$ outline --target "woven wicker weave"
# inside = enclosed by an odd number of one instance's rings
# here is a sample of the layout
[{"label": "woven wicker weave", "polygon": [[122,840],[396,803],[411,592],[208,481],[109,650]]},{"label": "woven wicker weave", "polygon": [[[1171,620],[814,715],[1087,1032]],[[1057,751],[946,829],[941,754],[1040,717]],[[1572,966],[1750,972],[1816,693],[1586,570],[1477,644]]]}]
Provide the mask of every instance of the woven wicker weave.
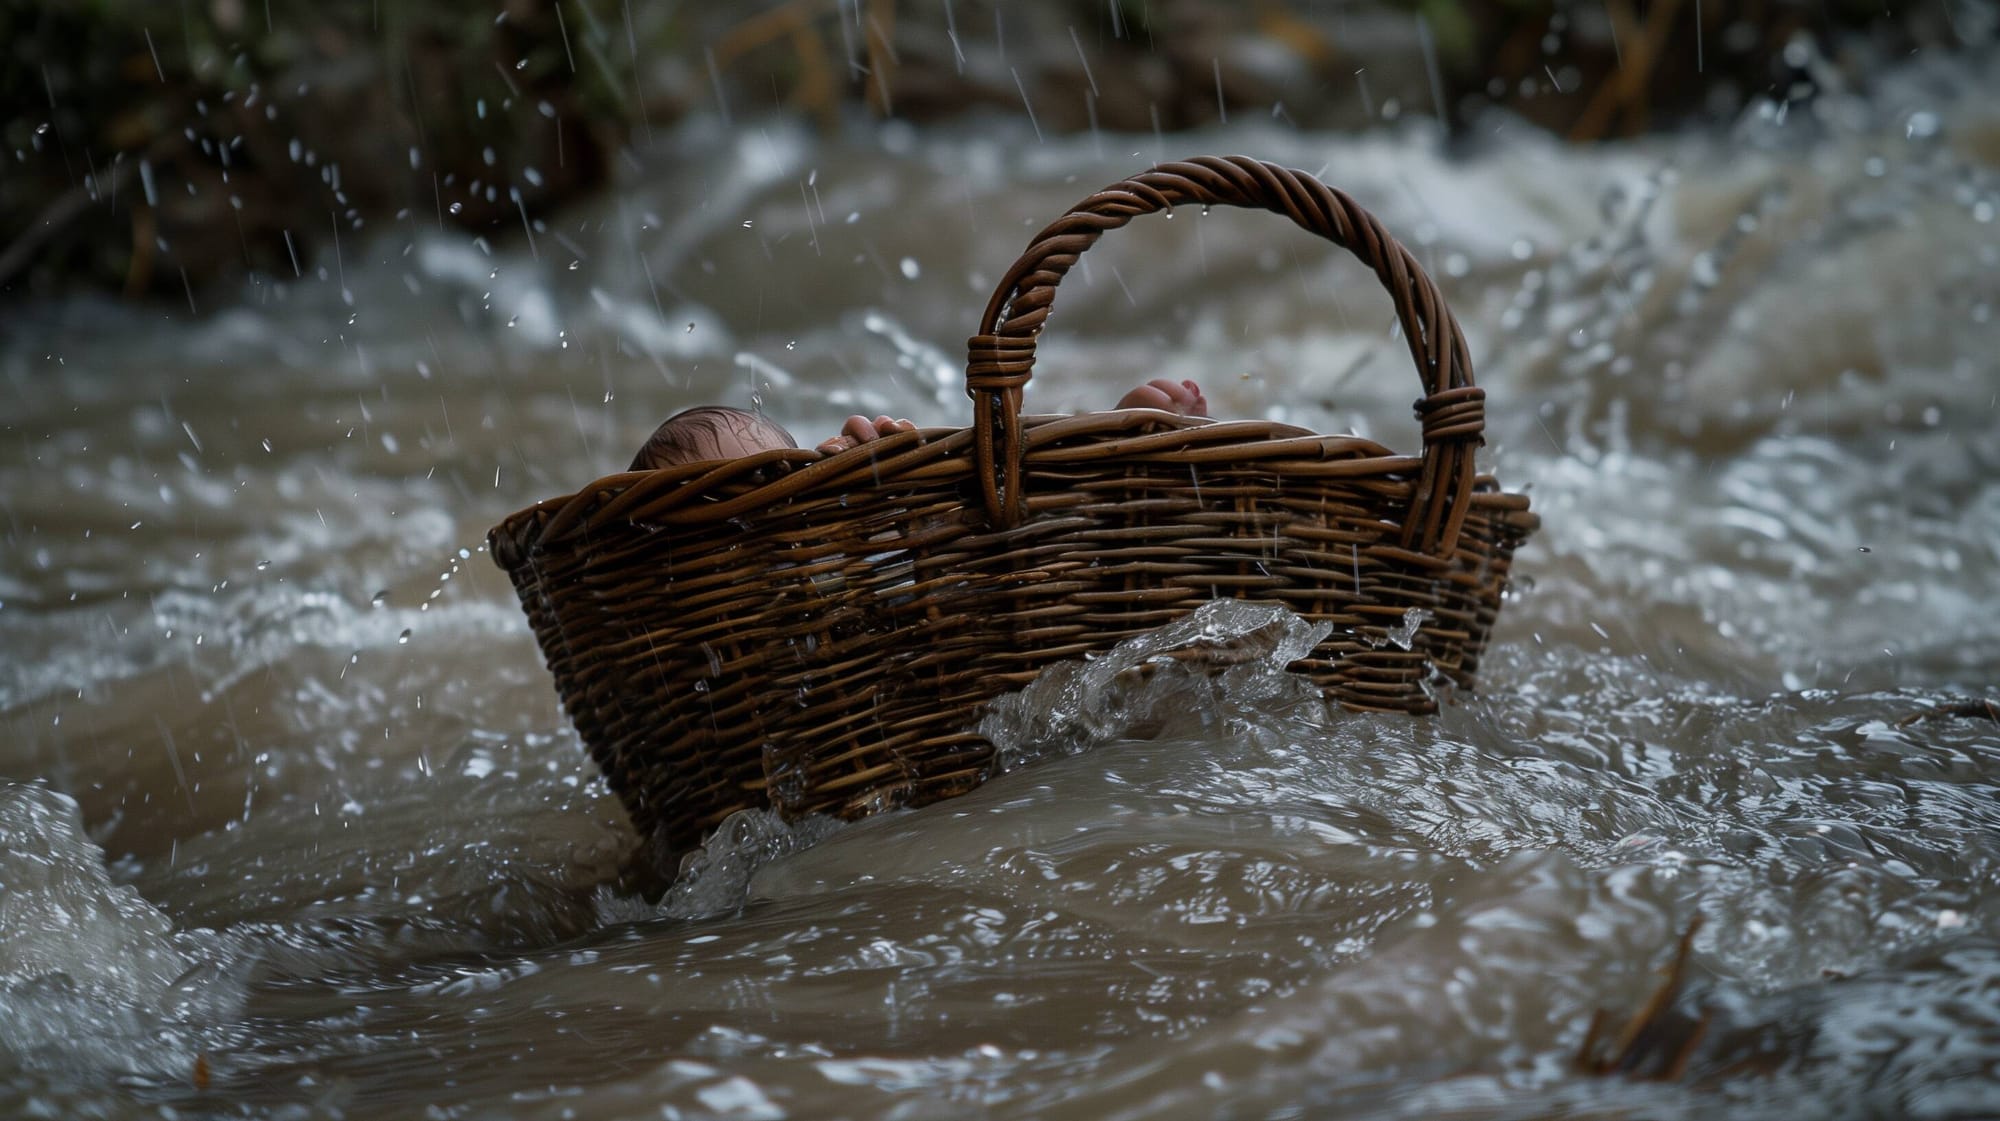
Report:
[{"label": "woven wicker weave", "polygon": [[[1524,496],[1505,494],[1472,466],[1483,428],[1483,391],[1474,386],[1465,342],[1439,291],[1407,251],[1351,199],[1303,173],[1240,157],[1167,163],[1087,197],[1037,236],[1001,282],[968,349],[974,425],[903,433],[830,456],[791,448],[735,460],[613,475],[510,516],[489,537],[495,558],[511,575],[572,720],[654,852],[670,862],[733,811],[752,806],[850,816],[962,794],[992,773],[993,747],[969,731],[990,698],[1023,685],[1048,663],[1107,648],[1224,595],[1276,601],[1335,630],[1311,657],[1294,665],[1350,709],[1430,712],[1438,683],[1470,687],[1514,553],[1536,523]],[[1266,422],[1203,423],[1148,410],[1024,418],[1018,406],[1059,281],[1096,238],[1139,215],[1188,203],[1270,209],[1361,257],[1390,292],[1421,381],[1422,456],[1400,456],[1371,441]]]}]

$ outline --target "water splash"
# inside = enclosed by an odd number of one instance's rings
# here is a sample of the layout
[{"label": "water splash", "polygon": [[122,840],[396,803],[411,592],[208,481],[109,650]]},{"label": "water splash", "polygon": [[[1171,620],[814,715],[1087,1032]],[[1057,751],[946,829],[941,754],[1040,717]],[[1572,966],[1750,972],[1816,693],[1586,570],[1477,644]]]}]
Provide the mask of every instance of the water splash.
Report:
[{"label": "water splash", "polygon": [[206,963],[200,936],[176,931],[168,917],[129,887],[113,884],[106,870],[103,851],[86,837],[76,801],[39,785],[0,784],[0,930],[0,1006],[0,1053],[34,1068],[78,1071],[107,1069],[158,1076],[185,1075],[202,1049],[195,1027],[237,1016],[242,994],[239,979]]},{"label": "water splash", "polygon": [[1220,730],[1257,705],[1325,705],[1314,685],[1284,668],[1308,653],[1333,630],[1331,623],[1309,624],[1279,605],[1227,599],[1208,602],[1183,619],[1127,641],[1101,656],[1049,666],[1029,687],[994,701],[977,730],[999,748],[1005,768],[1049,754],[1073,752],[1139,731],[1158,735],[1164,728]]}]

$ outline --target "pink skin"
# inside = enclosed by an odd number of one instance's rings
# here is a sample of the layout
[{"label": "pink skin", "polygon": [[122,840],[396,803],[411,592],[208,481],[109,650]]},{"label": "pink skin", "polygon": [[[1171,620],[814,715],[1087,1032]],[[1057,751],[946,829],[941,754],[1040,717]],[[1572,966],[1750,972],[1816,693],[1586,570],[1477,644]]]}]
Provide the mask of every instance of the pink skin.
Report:
[{"label": "pink skin", "polygon": [[859,415],[851,415],[844,424],[841,434],[828,439],[816,447],[822,454],[834,454],[891,435],[915,430],[916,426],[909,419],[896,419],[881,414],[872,419]]},{"label": "pink skin", "polygon": [[[1130,391],[1119,400],[1116,409],[1150,408],[1190,417],[1203,418],[1208,416],[1208,404],[1198,384],[1190,379],[1177,382],[1166,379],[1155,379]],[[915,430],[916,426],[910,420],[879,415],[871,419],[860,415],[847,417],[840,434],[820,443],[816,449],[824,454],[835,454],[890,435]]]},{"label": "pink skin", "polygon": [[1117,409],[1151,408],[1191,417],[1203,418],[1208,416],[1208,403],[1196,382],[1187,379],[1177,383],[1166,379],[1154,379],[1127,393],[1117,404]]}]

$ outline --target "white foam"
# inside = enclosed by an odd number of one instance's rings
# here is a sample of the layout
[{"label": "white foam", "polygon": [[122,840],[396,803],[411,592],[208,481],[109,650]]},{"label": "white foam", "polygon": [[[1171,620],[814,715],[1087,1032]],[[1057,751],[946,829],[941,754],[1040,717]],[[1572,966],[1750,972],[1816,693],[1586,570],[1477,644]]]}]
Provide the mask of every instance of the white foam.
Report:
[{"label": "white foam", "polygon": [[235,1002],[235,986],[226,985],[160,911],[131,888],[112,883],[105,867],[103,851],[86,837],[77,803],[65,794],[32,784],[0,784],[0,965],[0,1049],[29,1066],[50,1069],[111,1069],[141,1073],[186,1073],[198,1050],[182,1021],[208,1018]]}]

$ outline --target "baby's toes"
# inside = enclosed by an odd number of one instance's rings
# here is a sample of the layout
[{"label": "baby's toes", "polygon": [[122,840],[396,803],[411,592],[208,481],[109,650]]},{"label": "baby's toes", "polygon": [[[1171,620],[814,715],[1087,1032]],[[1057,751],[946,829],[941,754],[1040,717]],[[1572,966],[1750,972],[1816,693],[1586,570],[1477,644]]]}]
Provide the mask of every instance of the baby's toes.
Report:
[{"label": "baby's toes", "polygon": [[1192,380],[1182,381],[1183,393],[1177,395],[1177,401],[1183,414],[1192,417],[1208,417],[1208,403],[1202,391],[1196,382]]},{"label": "baby's toes", "polygon": [[1117,407],[1121,409],[1142,408],[1172,410],[1173,404],[1171,396],[1162,386],[1171,383],[1155,382],[1139,386],[1129,392],[1118,402]]}]

